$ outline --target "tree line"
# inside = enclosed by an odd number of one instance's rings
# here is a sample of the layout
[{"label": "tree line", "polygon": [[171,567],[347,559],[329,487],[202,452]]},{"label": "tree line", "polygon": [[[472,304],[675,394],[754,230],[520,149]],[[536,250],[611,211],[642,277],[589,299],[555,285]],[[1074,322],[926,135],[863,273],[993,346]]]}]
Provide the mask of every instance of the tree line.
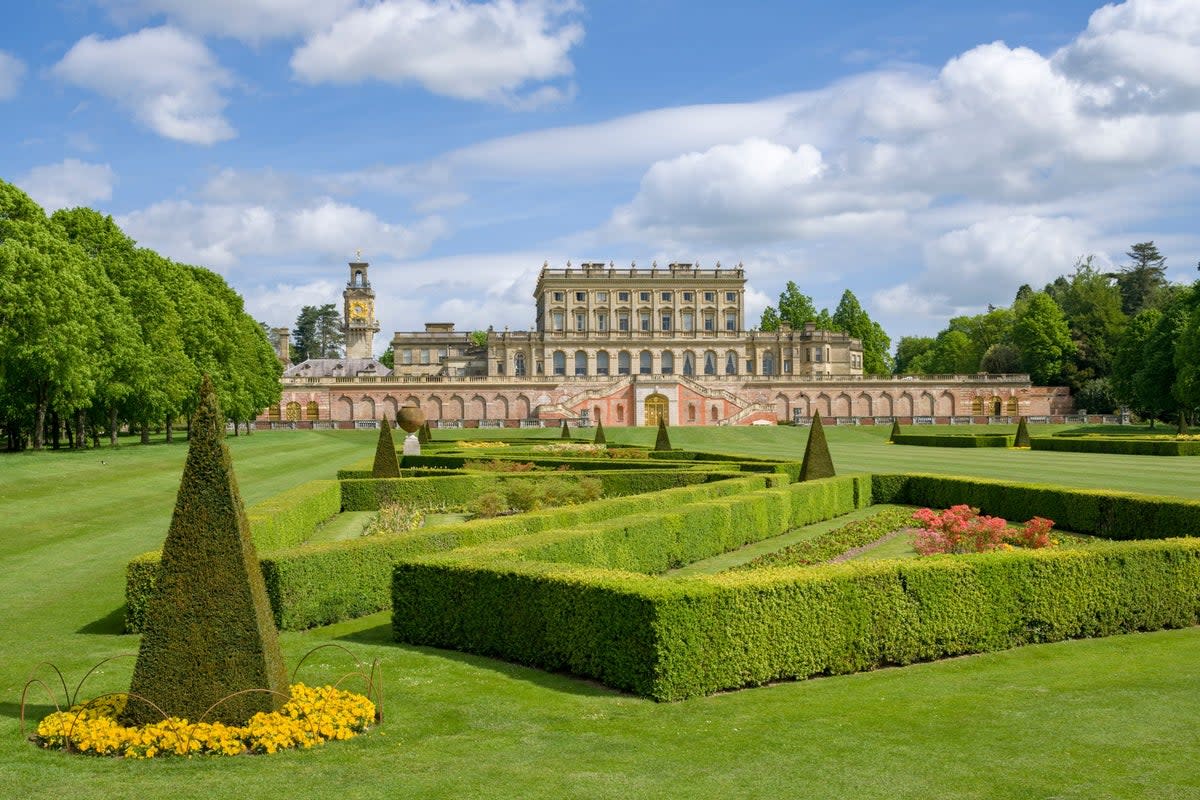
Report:
[{"label": "tree line", "polygon": [[137,245],[108,217],[88,208],[61,210],[49,215],[17,187],[0,180],[0,421],[10,450],[59,446],[64,436],[69,447],[99,446],[102,433],[115,445],[118,432],[126,424],[147,438],[150,428],[165,427],[169,438],[174,425],[187,422],[194,411],[201,375],[209,374],[227,419],[248,424],[268,405],[279,402],[281,369],[263,326],[245,313],[242,298],[219,276],[205,268],[178,263]]}]

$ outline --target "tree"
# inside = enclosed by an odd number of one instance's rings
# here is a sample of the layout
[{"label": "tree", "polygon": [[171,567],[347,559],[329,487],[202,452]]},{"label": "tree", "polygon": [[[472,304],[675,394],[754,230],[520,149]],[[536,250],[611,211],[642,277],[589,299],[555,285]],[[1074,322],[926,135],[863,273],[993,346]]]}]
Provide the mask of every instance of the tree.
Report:
[{"label": "tree", "polygon": [[1021,350],[1023,366],[1036,384],[1047,385],[1060,380],[1067,360],[1074,349],[1067,325],[1060,308],[1044,291],[1033,294],[1017,313],[1013,331],[1014,344]]},{"label": "tree", "polygon": [[1020,372],[1022,368],[1021,352],[1012,344],[993,344],[984,354],[980,361],[979,371],[994,374],[1008,374]]},{"label": "tree", "polygon": [[394,361],[395,355],[393,346],[390,342],[385,350],[379,357],[377,361],[390,369],[394,369],[395,365]]},{"label": "tree", "polygon": [[1074,272],[1069,276],[1060,276],[1045,288],[1062,310],[1076,349],[1063,372],[1069,386],[1077,391],[1085,382],[1111,373],[1113,353],[1129,318],[1122,310],[1121,292],[1110,275],[1099,271],[1093,265],[1093,260],[1091,256],[1076,262]]},{"label": "tree", "polygon": [[144,724],[161,721],[159,709],[171,716],[197,720],[209,711],[207,721],[244,725],[255,713],[276,710],[285,702],[288,690],[287,677],[261,569],[250,534],[228,450],[223,440],[223,417],[211,382],[205,376],[201,383],[193,428],[174,513],[162,552],[161,569],[149,604],[130,691],[151,704],[131,698],[122,715],[125,724]]},{"label": "tree", "polygon": [[1142,368],[1143,353],[1149,338],[1161,319],[1162,312],[1152,308],[1144,310],[1133,317],[1119,340],[1113,356],[1113,370],[1110,381],[1115,399],[1120,403],[1129,406],[1142,418],[1152,418],[1153,414],[1141,405],[1137,381],[1138,372]]},{"label": "tree", "polygon": [[861,341],[863,346],[863,369],[865,374],[874,375],[886,375],[891,373],[892,367],[890,352],[891,341],[879,324],[871,319],[850,290],[846,288],[831,318],[833,328],[842,330]]},{"label": "tree", "polygon": [[1159,292],[1167,286],[1165,274],[1165,257],[1160,254],[1153,241],[1148,241],[1135,244],[1125,254],[1133,263],[1123,266],[1115,276],[1122,300],[1122,309],[1126,315],[1133,315],[1155,304]]},{"label": "tree", "polygon": [[808,322],[818,322],[819,316],[810,297],[801,293],[794,281],[788,281],[783,292],[779,296],[777,308],[771,309],[769,314],[765,309],[759,329],[766,331],[778,330],[780,322],[786,322],[794,329],[800,329]]},{"label": "tree", "polygon": [[896,353],[894,361],[894,369],[896,374],[910,374],[914,372],[911,368],[911,364],[933,348],[935,341],[934,337],[906,336],[900,338],[897,344]]},{"label": "tree", "polygon": [[[1176,344],[1183,337],[1187,324],[1187,313],[1182,304],[1176,303],[1162,312],[1143,343],[1139,368],[1135,374],[1133,383],[1138,407],[1152,419],[1165,415],[1173,415],[1182,409],[1176,389],[1176,384],[1178,373],[1176,365]],[[1183,393],[1187,395],[1187,387],[1183,387]]]},{"label": "tree", "polygon": [[1118,405],[1113,393],[1111,384],[1108,378],[1095,378],[1085,382],[1076,393],[1074,399],[1077,408],[1104,414],[1112,413]]}]

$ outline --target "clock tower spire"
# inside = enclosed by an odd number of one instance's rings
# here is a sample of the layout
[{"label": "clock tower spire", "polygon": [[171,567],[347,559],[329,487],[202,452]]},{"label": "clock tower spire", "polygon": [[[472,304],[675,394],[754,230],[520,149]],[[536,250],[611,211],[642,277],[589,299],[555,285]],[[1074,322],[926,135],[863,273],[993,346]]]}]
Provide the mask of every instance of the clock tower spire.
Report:
[{"label": "clock tower spire", "polygon": [[368,270],[369,264],[361,259],[361,249],[356,254],[356,260],[349,263],[349,280],[343,293],[344,303],[344,319],[343,330],[345,337],[346,358],[373,358],[373,337],[381,328],[374,314],[374,292],[371,288],[368,278]]}]

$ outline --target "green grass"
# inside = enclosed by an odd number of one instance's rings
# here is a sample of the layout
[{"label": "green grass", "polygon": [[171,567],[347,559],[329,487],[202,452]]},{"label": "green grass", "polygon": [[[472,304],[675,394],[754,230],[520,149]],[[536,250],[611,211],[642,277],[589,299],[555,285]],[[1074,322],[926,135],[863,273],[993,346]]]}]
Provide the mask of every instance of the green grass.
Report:
[{"label": "green grass", "polygon": [[[291,664],[317,644],[339,643],[383,664],[387,719],[382,728],[365,737],[301,753],[222,760],[203,758],[132,763],[38,751],[20,738],[17,714],[21,686],[38,660],[54,661],[75,681],[100,658],[136,650],[136,638],[119,635],[124,563],[130,556],[159,546],[167,527],[185,450],[179,443],[79,453],[0,455],[0,609],[0,750],[5,796],[27,798],[209,798],[286,797],[555,798],[793,797],[856,798],[1200,798],[1196,720],[1200,715],[1200,628],[1067,642],[854,675],[783,684],[665,705],[622,695],[584,681],[475,656],[393,644],[387,613],[281,638]],[[1200,465],[1148,458],[1003,451],[970,452],[888,447],[885,427],[827,430],[838,469],[917,469],[1200,496]],[[278,431],[229,440],[244,498],[250,503],[373,453],[375,431],[316,432]],[[675,447],[794,457],[803,451],[804,430],[787,428],[672,429]],[[336,680],[350,668],[334,651],[322,650],[300,673],[310,683]],[[85,694],[126,688],[132,661],[109,663],[91,679]],[[651,443],[655,430],[610,429],[617,442]],[[47,701],[34,694],[32,715],[45,714]]]}]

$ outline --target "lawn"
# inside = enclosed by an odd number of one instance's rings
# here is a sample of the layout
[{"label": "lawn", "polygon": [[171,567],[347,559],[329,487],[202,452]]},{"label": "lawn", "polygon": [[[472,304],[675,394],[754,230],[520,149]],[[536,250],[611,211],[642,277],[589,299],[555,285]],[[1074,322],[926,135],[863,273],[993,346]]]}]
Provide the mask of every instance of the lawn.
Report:
[{"label": "lawn", "polygon": [[[263,757],[126,762],[38,751],[19,738],[20,687],[38,660],[54,661],[74,680],[102,658],[136,650],[136,638],[119,635],[124,563],[130,556],[158,546],[166,531],[186,446],[176,443],[72,453],[0,455],[0,606],[6,610],[0,644],[0,754],[7,795],[21,798],[428,797],[811,797],[892,798],[1111,797],[1200,798],[1196,720],[1200,715],[1200,628],[1046,645],[854,675],[781,684],[666,705],[629,697],[580,680],[470,655],[393,644],[387,613],[281,638],[292,664],[314,646],[334,641],[383,664],[387,720],[368,736],[306,752]],[[992,450],[971,451],[888,446],[887,427],[826,429],[838,470],[918,470],[1200,497],[1200,459]],[[248,503],[372,455],[374,431],[278,431],[228,439],[243,495]],[[800,458],[806,433],[796,428],[674,428],[670,434],[676,447]],[[323,682],[338,679],[350,666],[327,649],[306,664],[299,678]],[[92,677],[87,694],[126,688],[133,662],[117,660]],[[609,429],[610,441],[652,444],[654,430]],[[477,432],[435,431],[436,438],[474,437]],[[34,694],[32,715],[46,713],[46,700]]]}]

